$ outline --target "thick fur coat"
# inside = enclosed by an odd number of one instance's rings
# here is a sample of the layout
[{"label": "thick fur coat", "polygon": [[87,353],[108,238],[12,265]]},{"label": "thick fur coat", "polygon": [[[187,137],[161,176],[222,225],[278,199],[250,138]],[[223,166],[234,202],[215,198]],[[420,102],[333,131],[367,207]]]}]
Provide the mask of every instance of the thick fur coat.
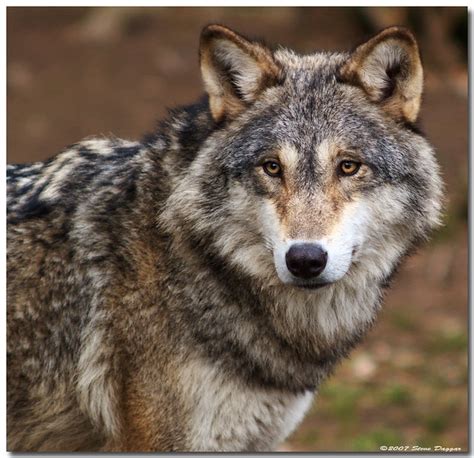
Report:
[{"label": "thick fur coat", "polygon": [[206,96],[194,105],[173,111],[154,133],[140,143],[96,137],[71,146],[46,162],[8,167],[8,449],[16,451],[175,451],[216,451],[271,450],[297,426],[322,381],[363,336],[375,320],[384,288],[401,260],[438,224],[442,186],[432,148],[415,127],[422,91],[422,70],[417,45],[411,33],[401,27],[388,28],[350,53],[323,53],[300,56],[286,49],[271,50],[221,26],[207,26],[201,35],[200,58]]}]

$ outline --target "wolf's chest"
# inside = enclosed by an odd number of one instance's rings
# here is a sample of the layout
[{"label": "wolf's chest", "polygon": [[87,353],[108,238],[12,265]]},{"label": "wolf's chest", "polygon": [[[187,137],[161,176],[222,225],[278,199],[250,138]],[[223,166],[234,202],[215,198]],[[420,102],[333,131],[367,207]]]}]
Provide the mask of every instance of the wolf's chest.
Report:
[{"label": "wolf's chest", "polygon": [[225,378],[214,369],[205,366],[198,368],[194,366],[192,376],[182,380],[183,386],[190,412],[187,434],[189,449],[193,451],[271,451],[293,431],[301,420],[311,404],[314,394],[309,391],[299,394],[294,394],[272,389],[250,388],[237,381]]}]

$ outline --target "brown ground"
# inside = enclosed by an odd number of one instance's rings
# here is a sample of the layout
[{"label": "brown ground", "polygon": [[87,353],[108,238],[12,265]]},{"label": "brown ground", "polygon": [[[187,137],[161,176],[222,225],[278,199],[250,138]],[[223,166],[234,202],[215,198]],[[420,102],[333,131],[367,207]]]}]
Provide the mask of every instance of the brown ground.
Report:
[{"label": "brown ground", "polygon": [[424,130],[436,148],[447,184],[446,224],[430,244],[407,262],[387,296],[384,310],[375,329],[326,384],[312,410],[303,423],[284,446],[285,450],[328,451],[377,450],[383,445],[467,447],[467,140],[467,75],[464,50],[451,38],[455,30],[462,29],[464,15],[460,8],[414,9],[407,13],[407,9],[275,8],[116,9],[52,8],[9,8],[7,13],[8,101],[8,162],[28,162],[49,157],[65,146],[89,135],[112,133],[122,138],[139,139],[165,112],[165,108],[194,101],[202,92],[197,59],[197,42],[201,26],[211,22],[220,22],[252,36],[264,37],[270,43],[280,42],[301,52],[317,49],[349,49],[362,40],[369,31],[394,22],[411,24],[419,37],[427,72],[425,99],[422,114]]}]

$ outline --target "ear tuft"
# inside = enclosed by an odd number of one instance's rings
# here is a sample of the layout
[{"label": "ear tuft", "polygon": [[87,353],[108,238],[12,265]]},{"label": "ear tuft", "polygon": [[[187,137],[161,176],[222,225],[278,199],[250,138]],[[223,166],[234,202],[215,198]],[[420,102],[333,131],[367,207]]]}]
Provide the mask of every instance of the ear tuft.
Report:
[{"label": "ear tuft", "polygon": [[209,96],[211,112],[216,121],[236,115],[256,100],[260,94],[265,88],[278,84],[281,77],[281,72],[269,49],[258,43],[251,42],[235,32],[223,26],[217,25],[210,25],[203,29],[200,42],[200,65],[205,88]]},{"label": "ear tuft", "polygon": [[423,86],[423,72],[418,47],[415,39],[410,31],[402,27],[390,27],[355,49],[348,61],[340,68],[340,77],[342,81],[361,87],[372,101],[379,104],[393,118],[411,123],[416,121],[419,111]]}]

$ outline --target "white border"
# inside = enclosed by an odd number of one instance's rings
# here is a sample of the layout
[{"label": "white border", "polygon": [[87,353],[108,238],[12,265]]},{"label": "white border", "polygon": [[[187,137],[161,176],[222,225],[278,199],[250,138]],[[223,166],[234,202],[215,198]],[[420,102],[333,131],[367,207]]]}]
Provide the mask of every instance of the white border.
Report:
[{"label": "white border", "polygon": [[[414,6],[413,1],[400,1],[396,2],[382,1],[365,1],[361,3],[334,0],[330,2],[300,1],[234,1],[220,2],[210,1],[206,2],[189,0],[181,2],[174,1],[140,1],[132,3],[128,1],[70,1],[65,4],[49,3],[19,0],[5,0],[6,6],[1,11],[0,30],[4,31],[3,37],[4,43],[1,49],[3,71],[1,73],[1,97],[4,109],[1,114],[0,137],[4,139],[4,147],[2,151],[3,159],[1,168],[3,173],[0,183],[3,198],[0,199],[0,207],[4,216],[0,228],[0,233],[2,241],[3,262],[0,262],[1,274],[0,292],[2,304],[6,304],[6,207],[5,203],[6,189],[6,152],[7,148],[6,133],[6,105],[7,101],[6,76],[6,7],[72,6],[94,7],[99,6],[121,7],[128,6],[164,7],[169,6],[178,7],[235,7],[280,7],[285,6],[292,7],[305,6],[320,7],[325,6],[336,7],[363,6],[386,7],[416,6],[425,7],[433,6],[458,7],[468,7],[469,21],[469,26],[472,26],[471,16],[472,10],[468,1],[443,2],[439,1],[418,1]],[[1,320],[3,332],[0,345],[0,353],[2,357],[2,376],[0,380],[1,391],[0,404],[2,406],[0,420],[0,453],[4,456],[11,456],[6,450],[6,316],[6,306],[4,306]],[[471,248],[473,240],[472,228],[473,218],[471,194],[473,190],[471,182],[474,170],[471,135],[473,126],[473,118],[469,109],[469,152],[470,156],[469,173],[470,178],[469,233],[469,243]],[[470,435],[469,442],[472,450],[473,429],[472,414],[473,410],[472,393],[469,397],[470,403],[469,415]],[[472,70],[472,34],[469,29],[469,74]],[[472,331],[474,325],[472,313],[470,313],[470,345],[472,349]],[[469,352],[471,390],[473,379],[473,370],[471,356]],[[469,277],[470,285],[474,284],[474,277],[470,262],[469,267]],[[470,86],[469,88],[469,108],[472,109]],[[54,454],[54,457],[69,456],[69,454]],[[370,456],[388,456],[374,453]],[[330,456],[348,456],[347,455],[330,454]],[[129,454],[126,456],[144,456],[136,454]],[[390,456],[411,456],[409,455],[400,455],[390,454]],[[469,298],[469,307],[472,298],[470,293]],[[240,454],[240,456],[257,456]],[[25,454],[14,454],[19,457]],[[429,453],[423,456],[434,456]],[[47,454],[40,454],[44,456],[52,456]],[[111,453],[107,456],[116,456]],[[95,454],[84,454],[90,456]],[[173,456],[184,456],[177,454]]]}]

